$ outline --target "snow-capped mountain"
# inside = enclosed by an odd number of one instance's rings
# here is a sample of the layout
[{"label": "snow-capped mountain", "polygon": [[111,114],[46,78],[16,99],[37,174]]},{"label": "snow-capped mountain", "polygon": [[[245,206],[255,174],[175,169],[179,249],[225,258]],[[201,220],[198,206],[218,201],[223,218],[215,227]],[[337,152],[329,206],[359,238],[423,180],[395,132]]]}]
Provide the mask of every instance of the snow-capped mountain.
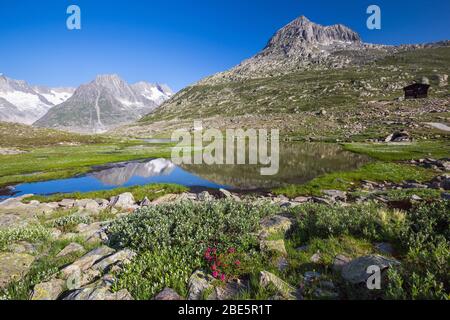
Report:
[{"label": "snow-capped mountain", "polygon": [[123,80],[117,75],[98,75],[95,80],[87,84],[80,86],[68,100],[60,104],[49,110],[47,114],[40,119],[34,124],[37,126],[62,129],[76,132],[89,133],[95,133],[102,132],[120,125],[130,123],[153,111],[162,103],[170,98],[174,94],[167,86],[142,82],[130,85]]},{"label": "snow-capped mountain", "polygon": [[173,95],[173,91],[166,85],[162,84],[152,84],[142,81],[132,85],[131,86],[135,93],[147,100],[152,101],[160,105]]},{"label": "snow-capped mountain", "polygon": [[51,88],[43,86],[34,86],[33,89],[38,93],[47,99],[47,100],[55,105],[59,104],[64,102],[72,96],[76,89],[74,88],[67,87],[55,88]]},{"label": "snow-capped mountain", "polygon": [[[49,109],[58,103],[64,102],[71,94],[71,89],[51,88],[47,88],[38,90],[37,87],[30,86],[26,81],[20,80],[16,80],[9,78],[2,74],[0,74],[0,121],[23,123],[24,124],[31,124],[46,114]],[[55,95],[51,95],[54,91]],[[56,97],[56,93],[58,93],[58,97]]]}]

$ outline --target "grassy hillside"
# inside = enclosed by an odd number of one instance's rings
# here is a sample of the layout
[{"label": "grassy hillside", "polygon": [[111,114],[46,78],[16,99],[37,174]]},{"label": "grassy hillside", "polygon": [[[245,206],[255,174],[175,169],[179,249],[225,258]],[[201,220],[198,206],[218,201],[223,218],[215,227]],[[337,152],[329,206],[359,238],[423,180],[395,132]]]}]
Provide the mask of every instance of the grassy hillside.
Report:
[{"label": "grassy hillside", "polygon": [[13,123],[0,122],[0,148],[23,148],[44,146],[67,145],[89,144],[105,142],[107,139],[100,136],[79,135],[61,131],[49,129],[44,129]]},{"label": "grassy hillside", "polygon": [[431,97],[441,97],[448,93],[448,87],[437,88],[437,82],[435,78],[436,74],[448,74],[450,70],[450,47],[415,50],[401,53],[388,57],[366,66],[324,71],[303,71],[280,76],[211,85],[203,85],[188,87],[155,112],[144,117],[141,121],[143,123],[176,118],[189,118],[193,119],[217,115],[230,116],[261,113],[265,114],[282,113],[292,113],[338,107],[353,107],[367,101],[392,99],[403,96],[403,87],[424,76],[429,77],[433,86]]},{"label": "grassy hillside", "polygon": [[[365,65],[335,70],[294,72],[286,75],[213,84],[194,85],[183,90],[155,112],[146,116],[136,125],[126,127],[116,131],[122,134],[144,136],[165,133],[169,135],[171,130],[180,127],[191,127],[193,119],[203,119],[206,126],[223,128],[244,127],[274,127],[282,129],[282,135],[294,137],[313,138],[333,138],[362,140],[381,137],[392,129],[408,129],[429,137],[442,133],[426,129],[421,122],[448,122],[449,111],[449,86],[439,86],[437,75],[450,74],[450,47],[438,47],[402,52]],[[403,94],[403,87],[425,76],[428,77],[432,86],[429,99],[417,101],[397,101]]]}]

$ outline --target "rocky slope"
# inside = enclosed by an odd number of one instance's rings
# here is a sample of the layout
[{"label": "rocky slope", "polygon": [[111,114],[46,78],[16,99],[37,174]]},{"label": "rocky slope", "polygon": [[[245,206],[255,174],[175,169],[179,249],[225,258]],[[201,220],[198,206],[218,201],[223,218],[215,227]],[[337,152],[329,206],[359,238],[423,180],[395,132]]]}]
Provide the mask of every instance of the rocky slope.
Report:
[{"label": "rocky slope", "polygon": [[301,16],[288,24],[275,33],[261,52],[228,71],[207,78],[199,83],[206,84],[215,83],[224,81],[271,76],[291,72],[297,70],[333,68],[341,68],[357,61],[358,57],[362,55],[366,58],[372,58],[378,55],[383,56],[394,49],[386,46],[365,44],[357,33],[343,25],[323,26],[310,21],[305,16]]},{"label": "rocky slope", "polygon": [[169,98],[173,93],[167,86],[142,82],[131,85],[128,84],[117,75],[100,75],[91,83],[80,86],[75,92],[72,97],[63,103],[53,108],[43,117],[37,121],[34,125],[40,127],[56,128],[71,131],[86,133],[94,133],[103,132],[118,125],[133,122],[158,107],[161,103]]},{"label": "rocky slope", "polygon": [[75,89],[69,88],[62,88],[32,87],[27,82],[20,80],[16,80],[9,78],[0,73],[0,121],[23,123],[24,124],[31,124],[44,115],[49,109],[55,105],[63,102],[69,98]]},{"label": "rocky slope", "polygon": [[[203,119],[204,125],[222,128],[249,127],[276,127],[282,130],[281,134],[309,138],[331,137],[348,138],[355,135],[362,135],[369,131],[376,137],[385,133],[379,132],[382,119],[373,120],[369,115],[378,117],[379,113],[372,112],[372,105],[379,104],[381,108],[390,100],[393,108],[387,108],[386,112],[412,104],[397,101],[403,94],[403,87],[424,77],[430,80],[431,88],[430,95],[437,99],[431,104],[443,112],[448,108],[448,102],[445,98],[448,93],[448,79],[450,60],[450,47],[448,41],[427,45],[389,46],[365,44],[358,34],[342,25],[322,26],[300,17],[278,31],[261,52],[232,69],[209,77],[181,91],[154,112],[146,116],[136,125],[121,128],[117,133],[134,136],[169,133],[173,129],[192,126],[192,119]],[[446,122],[444,114],[427,114],[427,118],[434,117],[437,122]],[[406,122],[396,117],[395,121]],[[431,109],[427,107],[421,112]]]}]

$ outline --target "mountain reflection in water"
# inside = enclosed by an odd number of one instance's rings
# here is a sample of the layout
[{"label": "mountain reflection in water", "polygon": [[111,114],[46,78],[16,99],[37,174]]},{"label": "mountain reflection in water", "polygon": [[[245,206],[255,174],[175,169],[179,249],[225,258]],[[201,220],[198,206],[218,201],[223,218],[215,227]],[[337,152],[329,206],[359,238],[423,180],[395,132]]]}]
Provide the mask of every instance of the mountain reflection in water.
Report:
[{"label": "mountain reflection in water", "polygon": [[171,161],[164,159],[156,159],[150,161],[141,163],[137,162],[126,163],[115,166],[111,168],[92,173],[90,175],[101,181],[103,184],[113,186],[121,186],[127,183],[134,176],[145,178],[160,176],[167,176],[173,173],[176,167]]},{"label": "mountain reflection in water", "polygon": [[127,187],[150,184],[163,183],[179,184],[189,187],[238,189],[242,190],[267,189],[290,184],[299,184],[307,182],[318,176],[331,172],[353,170],[370,161],[367,157],[344,151],[339,145],[322,143],[283,143],[280,147],[280,168],[278,174],[273,176],[261,176],[260,171],[261,166],[253,165],[187,165],[177,166],[167,159],[158,159],[110,164],[100,167],[95,167],[91,173],[67,179],[54,180],[32,183],[26,183],[4,189],[0,193],[0,199],[27,194],[46,195],[61,193],[86,192],[113,189],[117,187]]},{"label": "mountain reflection in water", "polygon": [[290,184],[303,184],[319,176],[332,172],[353,170],[369,162],[369,158],[365,156],[356,154],[343,150],[340,145],[327,143],[280,143],[280,154],[279,173],[273,176],[262,176],[260,173],[261,166],[255,165],[214,165],[210,166],[204,165],[182,165],[182,168],[207,180],[220,184],[224,184],[233,188],[246,190],[275,188]]}]

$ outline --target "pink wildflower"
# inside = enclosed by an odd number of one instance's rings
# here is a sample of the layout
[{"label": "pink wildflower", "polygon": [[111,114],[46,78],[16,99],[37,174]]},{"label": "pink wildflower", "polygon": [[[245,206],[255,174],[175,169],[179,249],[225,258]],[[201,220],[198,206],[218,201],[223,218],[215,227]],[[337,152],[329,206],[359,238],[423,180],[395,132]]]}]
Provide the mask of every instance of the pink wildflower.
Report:
[{"label": "pink wildflower", "polygon": [[214,271],[212,274],[213,277],[216,278],[219,276],[219,272],[218,271]]}]

